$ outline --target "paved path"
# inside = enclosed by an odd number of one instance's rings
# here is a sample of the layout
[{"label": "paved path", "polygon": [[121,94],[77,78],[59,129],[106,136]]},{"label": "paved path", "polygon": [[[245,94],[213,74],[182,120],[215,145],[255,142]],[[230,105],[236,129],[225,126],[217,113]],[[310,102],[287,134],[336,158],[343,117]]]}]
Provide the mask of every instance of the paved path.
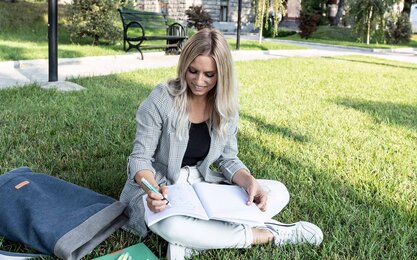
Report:
[{"label": "paved path", "polygon": [[[138,53],[132,53],[120,55],[76,58],[65,58],[59,59],[58,66],[58,80],[62,81],[68,78],[80,76],[105,75],[133,70],[176,66],[179,56],[175,55],[166,55],[162,52],[144,53],[145,60],[140,60]],[[235,61],[260,59],[266,59],[298,56],[302,57],[329,56],[352,55],[352,54],[373,56],[386,59],[413,63],[417,63],[417,54],[416,50],[407,50],[404,52],[375,52],[358,48],[350,48],[318,44],[277,40],[272,40],[294,44],[310,48],[303,50],[281,50],[259,51],[233,51],[233,56]],[[20,61],[12,61],[0,62],[0,88],[19,86],[35,82],[42,84],[48,81],[48,60],[22,60]],[[256,37],[246,36],[241,39],[257,38]]]}]

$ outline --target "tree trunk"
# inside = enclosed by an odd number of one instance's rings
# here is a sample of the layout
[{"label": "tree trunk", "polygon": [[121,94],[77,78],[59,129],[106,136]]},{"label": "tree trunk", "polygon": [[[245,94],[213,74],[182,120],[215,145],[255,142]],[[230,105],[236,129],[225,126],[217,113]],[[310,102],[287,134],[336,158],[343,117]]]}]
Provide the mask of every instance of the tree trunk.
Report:
[{"label": "tree trunk", "polygon": [[336,15],[333,20],[332,25],[333,26],[338,26],[340,22],[341,18],[343,14],[343,12],[345,5],[345,0],[339,0],[338,7]]},{"label": "tree trunk", "polygon": [[404,7],[402,11],[402,14],[407,14],[408,16],[409,17],[410,17],[412,2],[412,0],[404,0]]},{"label": "tree trunk", "polygon": [[370,44],[370,40],[371,24],[372,14],[373,10],[373,6],[371,6],[369,12],[367,24],[367,37],[366,42],[368,46]]},{"label": "tree trunk", "polygon": [[262,1],[262,5],[261,18],[260,26],[259,35],[259,44],[262,44],[262,37],[263,27],[264,21],[265,5],[265,1],[267,0],[259,0]]}]

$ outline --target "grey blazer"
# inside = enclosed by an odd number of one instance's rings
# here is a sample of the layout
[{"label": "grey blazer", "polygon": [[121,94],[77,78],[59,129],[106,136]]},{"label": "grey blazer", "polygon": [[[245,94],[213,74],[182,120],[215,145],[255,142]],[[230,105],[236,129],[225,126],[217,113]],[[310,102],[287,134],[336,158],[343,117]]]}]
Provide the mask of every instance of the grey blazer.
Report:
[{"label": "grey blazer", "polygon": [[[134,181],[135,174],[139,171],[145,169],[152,171],[156,180],[159,185],[163,184],[168,185],[174,184],[178,179],[182,161],[188,144],[188,134],[183,138],[179,138],[176,133],[176,124],[178,115],[173,102],[173,98],[168,92],[166,85],[158,85],[141,104],[138,109],[136,115],[137,129],[134,144],[133,151],[128,159],[127,173],[128,177],[120,197],[120,200],[128,205],[127,212],[129,216],[129,220],[125,227],[128,230],[141,236],[147,235],[147,228],[144,219],[144,208],[142,197],[146,192]],[[237,131],[238,115],[228,124],[228,133],[226,138],[221,139],[216,135],[215,131],[211,131],[211,140],[209,152],[204,160],[197,163],[197,167],[206,182],[212,182],[216,183],[224,181],[231,182],[233,175],[239,170],[243,168],[249,171],[245,165],[241,162],[237,156],[238,151],[237,144]],[[211,170],[216,167],[218,171]]]}]

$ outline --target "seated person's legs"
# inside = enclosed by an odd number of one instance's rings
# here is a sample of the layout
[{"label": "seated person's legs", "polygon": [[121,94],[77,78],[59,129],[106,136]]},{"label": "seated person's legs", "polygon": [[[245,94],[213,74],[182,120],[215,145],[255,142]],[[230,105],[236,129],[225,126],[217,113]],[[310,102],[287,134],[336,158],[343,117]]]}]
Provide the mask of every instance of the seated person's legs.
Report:
[{"label": "seated person's legs", "polygon": [[249,247],[252,243],[252,231],[250,227],[243,225],[213,220],[208,221],[184,216],[172,216],[161,221],[149,227],[152,231],[160,236],[170,243],[199,250],[227,248],[244,248]]}]

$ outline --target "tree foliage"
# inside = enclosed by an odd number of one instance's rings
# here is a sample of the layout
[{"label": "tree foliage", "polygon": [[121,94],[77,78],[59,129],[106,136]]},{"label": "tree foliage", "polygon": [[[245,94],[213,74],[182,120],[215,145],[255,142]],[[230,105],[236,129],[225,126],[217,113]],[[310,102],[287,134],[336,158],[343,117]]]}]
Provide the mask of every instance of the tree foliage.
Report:
[{"label": "tree foliage", "polygon": [[384,37],[385,22],[384,15],[391,10],[395,0],[351,0],[350,3],[350,14],[354,20],[354,30],[360,38],[368,44],[370,43],[371,38],[377,41],[382,41]]},{"label": "tree foliage", "polygon": [[403,13],[398,16],[395,16],[390,19],[388,19],[387,23],[386,38],[389,44],[390,43],[395,44],[404,43],[408,43],[410,40],[412,32],[411,25],[409,18],[409,16],[407,13]]},{"label": "tree foliage", "polygon": [[198,30],[200,30],[204,28],[212,28],[213,21],[210,14],[200,5],[198,6],[191,5],[185,12],[188,18],[187,19],[187,26],[191,28],[195,28]]},{"label": "tree foliage", "polygon": [[334,18],[331,23],[332,26],[338,26],[342,18],[344,10],[345,10],[347,0],[339,0],[338,5],[337,12]]},{"label": "tree foliage", "polygon": [[304,14],[312,15],[313,14],[319,15],[319,24],[324,24],[328,21],[327,20],[325,16],[327,7],[328,0],[302,0],[301,3],[301,9]]},{"label": "tree foliage", "polygon": [[99,44],[101,40],[113,42],[122,36],[121,27],[117,25],[117,9],[119,6],[119,1],[107,0],[74,0],[69,9],[69,26],[68,24],[71,40],[76,42],[85,41],[85,36],[91,39],[93,44]]},{"label": "tree foliage", "polygon": [[417,3],[417,0],[404,0],[404,7],[402,11],[402,14],[407,14],[409,18],[411,11],[411,6],[416,3]]},{"label": "tree foliage", "polygon": [[300,37],[303,38],[308,39],[312,33],[316,31],[318,27],[320,18],[320,15],[316,13],[309,13],[302,11],[300,14],[300,22],[299,26],[300,32]]},{"label": "tree foliage", "polygon": [[278,33],[278,26],[279,20],[282,15],[285,11],[285,0],[257,0],[256,11],[255,26],[260,29],[259,36],[259,42],[261,43],[264,27],[268,20],[271,12],[273,19],[273,24],[272,37],[275,37]]},{"label": "tree foliage", "polygon": [[326,12],[326,7],[328,0],[303,0],[302,2],[301,0],[301,5],[302,11],[306,12],[307,13],[318,13],[322,14]]}]

